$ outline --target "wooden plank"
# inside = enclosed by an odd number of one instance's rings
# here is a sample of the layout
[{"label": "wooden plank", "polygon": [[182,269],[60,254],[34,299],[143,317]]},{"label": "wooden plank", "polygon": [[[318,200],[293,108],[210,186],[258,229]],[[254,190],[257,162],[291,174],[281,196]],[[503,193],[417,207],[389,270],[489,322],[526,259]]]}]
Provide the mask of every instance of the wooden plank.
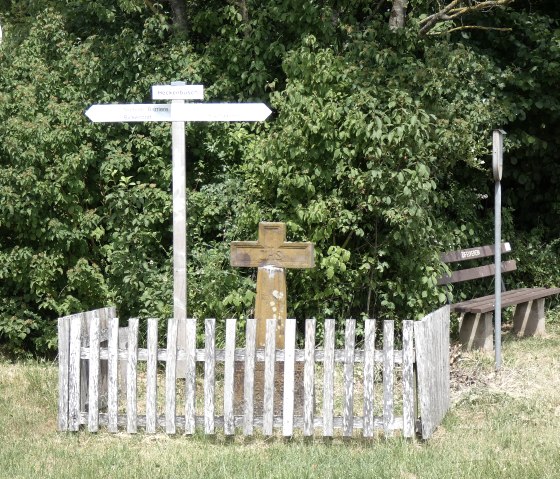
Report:
[{"label": "wooden plank", "polygon": [[214,434],[215,430],[215,409],[214,405],[215,385],[215,319],[205,319],[205,349],[206,355],[205,366],[204,389],[204,401],[205,431],[206,434]]},{"label": "wooden plank", "polygon": [[266,324],[265,358],[264,369],[264,390],[263,413],[263,434],[267,436],[272,435],[273,431],[274,393],[275,354],[276,319],[267,319]]},{"label": "wooden plank", "polygon": [[[363,415],[358,416],[354,416],[353,421],[354,429],[357,430],[363,429]],[[394,417],[393,429],[398,430],[402,429],[403,425],[402,417]],[[303,428],[303,416],[296,416],[294,419],[294,429],[299,429]],[[323,428],[323,418],[320,416],[315,416],[314,429]],[[334,417],[334,429],[341,429],[343,420],[341,416]],[[273,423],[274,428],[282,428],[282,416],[275,416]],[[242,427],[244,419],[243,415],[235,415],[235,427]],[[223,416],[215,416],[215,428],[223,428]],[[196,427],[204,427],[204,416],[196,415]],[[107,423],[107,415],[100,412],[99,424],[104,427]],[[383,425],[382,417],[375,417],[375,429],[382,429]],[[138,425],[141,429],[145,427],[145,415],[138,415]],[[126,415],[119,415],[118,420],[119,427],[126,426]],[[165,428],[165,415],[158,416],[158,424],[161,428]],[[184,416],[178,416],[176,422],[178,428],[184,427]],[[262,427],[262,417],[255,417],[254,424],[255,427]],[[80,418],[80,424],[87,424],[87,413],[81,413]]]},{"label": "wooden plank", "polygon": [[428,368],[430,359],[429,353],[431,345],[428,344],[427,323],[431,317],[430,314],[414,324],[414,340],[416,351],[418,397],[420,405],[421,426],[422,438],[429,438],[433,431],[431,423],[432,414],[430,398],[429,384],[430,372]]},{"label": "wooden plank", "polygon": [[[495,250],[495,245],[488,245],[486,246],[476,247],[442,253],[440,256],[441,262],[450,263],[482,258],[487,257],[494,256]],[[511,248],[510,243],[506,242],[501,244],[501,253],[507,253],[511,252]]]},{"label": "wooden plank", "polygon": [[[483,312],[494,311],[494,294],[474,298],[457,303],[451,305],[451,310],[459,312],[475,312],[470,309],[472,308],[477,309],[476,313]],[[525,293],[529,288],[521,288],[521,289],[506,291],[502,292],[502,305],[504,301],[509,302],[513,301],[513,305],[518,303],[514,302]],[[478,309],[485,309],[488,308],[488,311],[478,311]]]},{"label": "wooden plank", "polygon": [[97,312],[89,312],[85,314],[89,324],[89,346],[90,350],[89,369],[88,408],[88,428],[89,432],[97,432],[99,427],[99,384],[100,362],[99,358],[100,348],[100,319]]},{"label": "wooden plank", "polygon": [[174,316],[168,320],[167,343],[166,377],[165,380],[165,407],[166,425],[165,429],[167,434],[176,434],[176,377],[177,355],[177,340],[178,318]]},{"label": "wooden plank", "polygon": [[151,434],[156,433],[157,417],[157,363],[158,341],[158,320],[155,318],[148,318],[147,340],[148,352],[147,364],[146,405],[146,433]]},{"label": "wooden plank", "polygon": [[127,385],[126,383],[127,373],[128,351],[128,327],[120,327],[118,333],[118,345],[119,353],[118,357],[119,361],[118,366],[118,372],[119,390],[124,394],[126,394]]},{"label": "wooden plank", "polygon": [[69,371],[68,375],[69,393],[68,418],[69,422],[68,426],[68,430],[75,431],[79,430],[80,407],[81,384],[80,377],[81,364],[80,357],[82,322],[82,314],[78,314],[71,317],[70,333],[69,360]]},{"label": "wooden plank", "polygon": [[[508,291],[502,293],[501,302],[501,307],[503,308],[519,304],[533,300],[541,299],[553,295],[560,294],[560,288],[522,288]],[[494,294],[454,304],[451,307],[453,311],[459,312],[486,313],[494,310],[495,304],[495,297]]]},{"label": "wooden plank", "polygon": [[303,432],[304,436],[312,436],[314,432],[314,418],[315,396],[314,386],[315,372],[315,343],[316,319],[307,319],[305,327],[305,352],[304,375],[304,427]]},{"label": "wooden plank", "polygon": [[226,322],[226,338],[225,349],[224,372],[224,435],[233,435],[235,431],[234,416],[234,360],[236,333],[236,319],[229,318]]},{"label": "wooden plank", "polygon": [[394,405],[393,401],[394,387],[394,363],[393,359],[394,341],[394,321],[385,320],[383,324],[383,349],[384,353],[383,370],[383,426],[385,437],[392,437],[393,433]]},{"label": "wooden plank", "polygon": [[293,435],[294,404],[294,391],[295,369],[295,351],[296,329],[296,319],[287,317],[285,327],[285,346],[284,369],[283,409],[283,436],[290,437]]},{"label": "wooden plank", "polygon": [[119,369],[118,361],[119,319],[115,317],[111,317],[108,321],[108,405],[107,409],[108,421],[107,427],[109,432],[114,433],[118,431],[118,367]]},{"label": "wooden plank", "polygon": [[185,434],[194,434],[196,425],[195,418],[196,409],[196,404],[195,400],[196,396],[196,318],[186,318],[186,339],[185,346],[186,350],[185,373]]},{"label": "wooden plank", "polygon": [[441,394],[441,408],[439,421],[441,422],[443,419],[450,406],[450,390],[451,386],[450,381],[450,363],[449,359],[450,351],[450,312],[448,307],[440,309],[440,318],[439,323],[441,330],[440,336],[442,343],[440,361],[442,372],[441,381],[442,381],[440,390]]},{"label": "wooden plank", "polygon": [[[449,275],[444,276],[438,280],[438,285],[442,285],[449,284],[487,277],[495,275],[495,266],[492,264],[471,268],[458,270],[453,272]],[[501,263],[502,267],[502,274],[516,270],[516,260],[509,260]]]},{"label": "wooden plank", "polygon": [[324,369],[323,392],[323,435],[326,437],[332,437],[333,435],[334,397],[334,367],[335,363],[334,359],[335,341],[335,322],[333,318],[325,319],[324,334],[324,358],[323,365]]},{"label": "wooden plank", "polygon": [[416,349],[416,359],[418,376],[418,395],[420,403],[422,423],[422,438],[429,439],[443,418],[449,406],[449,314],[450,310],[449,306],[445,306],[427,316],[414,324],[414,337]]},{"label": "wooden plank", "polygon": [[[80,412],[88,411],[89,375],[89,358],[86,360],[82,358],[80,366]],[[81,326],[81,348],[89,348],[89,319],[86,314],[91,314],[93,311],[87,313],[85,312],[80,313],[82,325]]]},{"label": "wooden plank", "polygon": [[355,319],[347,319],[346,323],[345,338],[345,350],[344,373],[344,385],[343,383],[344,395],[343,424],[342,431],[344,437],[351,437],[353,434],[353,405],[354,389],[353,385],[354,379],[354,363],[355,341]]},{"label": "wooden plank", "polygon": [[[345,353],[344,349],[336,349],[334,352],[334,362],[342,364],[345,360]],[[245,361],[245,349],[236,348],[234,355],[235,361]],[[354,360],[355,364],[360,364],[364,362],[364,351],[360,349],[355,351]],[[138,361],[143,362],[147,361],[148,352],[146,348],[138,348]],[[305,353],[304,349],[296,349],[295,354],[295,362],[305,362]],[[205,349],[197,349],[195,353],[195,358],[196,362],[205,362]],[[317,349],[315,352],[315,363],[324,363],[324,349]],[[402,350],[394,350],[394,361],[396,365],[402,364]],[[216,362],[223,362],[225,357],[225,351],[222,349],[215,351],[215,356]],[[284,349],[277,349],[275,355],[275,362],[284,362]],[[158,361],[167,361],[167,353],[166,349],[158,349]],[[256,360],[264,363],[264,348],[256,349]],[[376,362],[382,362],[383,358],[383,350],[376,350],[374,356]],[[184,360],[187,358],[185,350],[177,350],[177,361]],[[89,347],[85,347],[81,349],[81,359],[89,359]],[[121,350],[118,355],[119,361],[127,361],[127,354],[126,350]],[[100,359],[104,360],[108,358],[107,351],[100,350]],[[119,328],[126,330],[128,328]]]},{"label": "wooden plank", "polygon": [[58,393],[58,431],[68,431],[68,383],[69,359],[70,324],[70,316],[66,316],[58,319]]},{"label": "wooden plank", "polygon": [[[116,307],[106,307],[99,310],[100,324],[100,346],[101,350],[106,350],[108,346],[108,323],[110,318],[116,317]],[[99,392],[99,410],[107,408],[108,402],[108,363],[106,359],[102,359],[101,358],[100,365]]]},{"label": "wooden plank", "polygon": [[244,421],[243,425],[244,435],[249,436],[253,435],[254,389],[255,355],[256,351],[256,318],[248,318],[246,325],[246,351],[244,375]]},{"label": "wooden plank", "polygon": [[413,337],[413,321],[405,320],[403,323],[403,361],[402,370],[403,404],[403,436],[407,438],[414,437],[415,431],[415,415],[414,406],[415,402],[414,391],[414,360]]},{"label": "wooden plank", "polygon": [[128,351],[127,374],[127,433],[132,434],[137,432],[137,361],[138,339],[138,330],[139,322],[138,318],[130,318],[128,326]]},{"label": "wooden plank", "polygon": [[363,432],[364,437],[373,437],[374,431],[374,392],[375,370],[375,333],[376,323],[374,319],[365,319],[365,326],[364,351],[364,370],[363,375],[364,379],[364,403],[363,407],[364,415],[363,421],[364,425]]}]

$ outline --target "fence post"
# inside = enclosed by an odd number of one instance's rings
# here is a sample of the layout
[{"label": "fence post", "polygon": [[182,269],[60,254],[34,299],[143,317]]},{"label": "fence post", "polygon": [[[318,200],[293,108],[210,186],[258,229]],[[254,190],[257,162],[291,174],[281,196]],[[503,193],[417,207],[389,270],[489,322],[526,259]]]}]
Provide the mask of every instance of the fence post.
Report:
[{"label": "fence post", "polygon": [[354,390],[353,385],[354,367],[355,345],[355,319],[349,319],[346,321],[345,340],[344,367],[344,386],[343,384],[344,394],[343,427],[343,437],[351,437],[353,434],[353,406]]},{"label": "fence post", "polygon": [[88,395],[88,431],[97,433],[99,425],[99,387],[100,361],[99,357],[100,353],[100,319],[97,311],[93,311],[86,313],[86,319],[89,324],[89,340]]},{"label": "fence post", "polygon": [[324,372],[323,395],[323,437],[332,437],[334,426],[333,422],[334,414],[334,375],[335,359],[334,355],[335,347],[335,319],[329,318],[325,320],[324,345]]},{"label": "fence post", "polygon": [[215,407],[214,403],[215,389],[215,319],[206,319],[205,324],[205,366],[204,389],[204,421],[206,434],[214,434],[215,430]]},{"label": "fence post", "polygon": [[374,405],[375,355],[375,333],[376,323],[374,319],[365,319],[365,326],[364,353],[364,369],[363,373],[364,379],[364,388],[363,437],[372,437],[374,432]]},{"label": "fence post", "polygon": [[146,397],[146,433],[155,433],[157,425],[157,365],[158,343],[158,320],[154,318],[148,318],[147,346],[147,374]]},{"label": "fence post", "polygon": [[383,414],[383,426],[385,437],[393,437],[393,432],[392,428],[394,417],[393,397],[394,391],[394,321],[385,320],[383,326]]},{"label": "fence post", "polygon": [[58,431],[68,431],[68,412],[69,390],[69,353],[70,331],[70,317],[66,316],[58,319],[58,347],[59,377],[59,389],[58,412]]},{"label": "fence post", "polygon": [[138,318],[132,318],[129,320],[128,333],[128,349],[127,372],[127,432],[132,434],[137,432],[137,370],[138,348],[138,327],[139,323]]}]

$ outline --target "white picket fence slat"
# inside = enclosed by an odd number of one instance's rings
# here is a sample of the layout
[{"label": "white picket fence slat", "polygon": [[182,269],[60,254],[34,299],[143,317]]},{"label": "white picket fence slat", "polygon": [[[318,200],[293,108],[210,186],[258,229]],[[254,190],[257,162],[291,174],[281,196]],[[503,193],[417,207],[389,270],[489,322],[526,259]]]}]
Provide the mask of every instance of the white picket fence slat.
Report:
[{"label": "white picket fence slat", "polygon": [[[362,437],[373,437],[376,432],[390,438],[399,429],[404,437],[410,438],[420,431],[425,439],[432,434],[449,406],[449,309],[442,308],[418,322],[402,321],[402,350],[395,350],[395,326],[393,321],[378,322],[367,318],[363,323],[363,349],[356,349],[356,319],[344,321],[344,346],[340,350],[335,347],[335,320],[327,319],[324,323],[322,345],[316,348],[317,320],[305,320],[304,348],[296,349],[296,319],[287,319],[285,329],[285,349],[275,349],[276,319],[268,320],[265,345],[261,350],[256,348],[256,320],[246,320],[245,347],[236,348],[237,321],[229,318],[225,323],[225,349],[216,349],[216,319],[204,320],[204,348],[196,349],[196,319],[168,320],[166,349],[158,348],[158,320],[147,320],[146,348],[139,347],[139,320],[133,317],[121,332],[126,331],[126,347],[119,339],[119,322],[112,307],[60,318],[58,322],[59,348],[59,375],[58,430],[75,432],[84,424],[91,433],[105,426],[110,433],[123,428],[129,433],[144,431],[150,434],[162,429],[169,434],[193,434],[198,427],[206,434],[221,432],[228,436],[240,433],[250,437],[258,429],[267,437],[278,431],[283,437],[292,437],[298,429],[305,436],[317,435],[320,428],[323,437],[332,437],[338,429],[343,437],[353,437],[360,429]],[[303,362],[303,410],[296,411],[296,365]],[[261,405],[254,405],[256,381],[263,381]],[[185,350],[177,350],[177,334],[186,334]],[[383,348],[379,351],[375,346],[380,327],[383,332]],[[186,370],[185,379],[177,378],[178,361]],[[236,406],[236,391],[243,390],[242,403]],[[197,377],[197,363],[203,363],[203,376]],[[283,394],[274,394],[277,385],[282,384]],[[244,371],[241,379],[236,372],[239,366]],[[283,401],[280,408],[274,406],[274,400]],[[197,398],[197,381],[200,387],[202,396]],[[165,387],[158,389],[158,376]],[[316,392],[319,388],[322,392],[317,403]],[[235,388],[236,379],[244,382]],[[106,394],[106,404],[100,400]]]}]

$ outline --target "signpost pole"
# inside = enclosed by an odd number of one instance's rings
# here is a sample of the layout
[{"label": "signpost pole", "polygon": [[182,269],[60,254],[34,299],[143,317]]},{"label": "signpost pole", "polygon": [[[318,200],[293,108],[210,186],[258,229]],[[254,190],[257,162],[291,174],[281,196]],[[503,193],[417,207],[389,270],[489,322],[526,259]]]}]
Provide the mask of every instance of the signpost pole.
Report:
[{"label": "signpost pole", "polygon": [[494,326],[495,340],[495,368],[498,372],[501,368],[501,296],[502,290],[501,267],[501,185],[503,158],[503,136],[504,132],[501,130],[493,130],[493,172],[495,183],[495,193],[494,197],[495,201],[495,305],[494,316],[495,322]]},{"label": "signpost pole", "polygon": [[[172,121],[172,178],[173,200],[173,273],[174,282],[173,289],[173,316],[177,319],[187,317],[187,225],[186,206],[187,202],[186,193],[186,154],[185,121]],[[178,81],[170,83],[173,86],[184,86],[185,82]],[[171,103],[186,103],[181,99],[174,99]]]}]

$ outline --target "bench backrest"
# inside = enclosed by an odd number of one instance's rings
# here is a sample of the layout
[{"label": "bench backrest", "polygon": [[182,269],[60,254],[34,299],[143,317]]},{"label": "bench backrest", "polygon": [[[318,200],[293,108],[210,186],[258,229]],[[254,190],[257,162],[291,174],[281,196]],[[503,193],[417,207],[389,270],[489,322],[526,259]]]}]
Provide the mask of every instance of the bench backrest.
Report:
[{"label": "bench backrest", "polygon": [[[496,273],[494,263],[486,265],[454,271],[449,275],[444,276],[438,280],[438,285],[442,285],[455,283],[492,276]],[[486,246],[471,248],[444,253],[440,255],[440,259],[447,264],[488,257],[493,257],[495,249],[494,244]],[[516,270],[516,260],[510,260],[501,262],[501,269],[502,273],[510,272]],[[501,253],[507,253],[511,252],[511,245],[506,242],[501,244]]]}]

